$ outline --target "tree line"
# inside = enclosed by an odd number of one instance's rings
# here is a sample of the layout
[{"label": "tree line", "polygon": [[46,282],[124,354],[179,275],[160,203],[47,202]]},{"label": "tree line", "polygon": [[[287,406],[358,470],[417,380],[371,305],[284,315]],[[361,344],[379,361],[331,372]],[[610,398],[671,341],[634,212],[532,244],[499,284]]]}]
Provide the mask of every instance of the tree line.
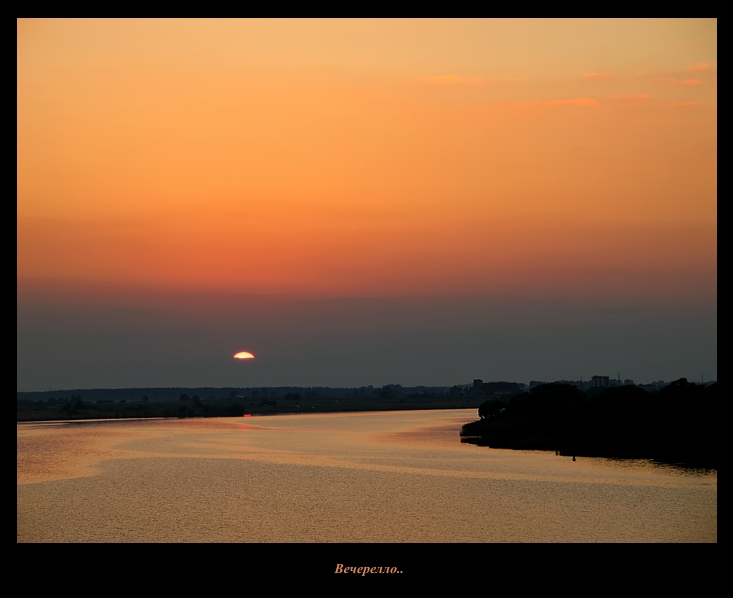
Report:
[{"label": "tree line", "polygon": [[670,463],[681,463],[695,466],[717,468],[718,452],[718,423],[722,415],[718,383],[705,386],[688,382],[687,378],[682,378],[653,393],[635,386],[620,386],[583,392],[573,385],[557,383],[544,384],[517,395],[507,402],[492,400],[483,401],[478,410],[479,420],[462,426],[462,441],[497,448],[553,450],[562,455],[649,459]]}]

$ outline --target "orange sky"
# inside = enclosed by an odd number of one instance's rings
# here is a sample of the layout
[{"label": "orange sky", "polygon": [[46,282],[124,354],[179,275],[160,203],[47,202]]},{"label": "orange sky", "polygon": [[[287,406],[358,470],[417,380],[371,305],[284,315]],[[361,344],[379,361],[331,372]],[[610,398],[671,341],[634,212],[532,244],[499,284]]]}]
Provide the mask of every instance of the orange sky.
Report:
[{"label": "orange sky", "polygon": [[687,293],[691,286],[714,294],[716,271],[717,24],[715,20],[578,20],[359,21],[121,20],[18,20],[18,278],[21,289],[26,281],[91,282],[130,287],[332,295],[397,295],[454,293],[516,295],[591,291],[652,294]]},{"label": "orange sky", "polygon": [[[592,20],[20,20],[17,33],[18,390],[156,386],[221,386],[461,384],[474,380],[553,380],[608,375],[644,381],[717,377],[717,23],[716,19]],[[258,356],[245,364],[230,357],[243,349]]]}]

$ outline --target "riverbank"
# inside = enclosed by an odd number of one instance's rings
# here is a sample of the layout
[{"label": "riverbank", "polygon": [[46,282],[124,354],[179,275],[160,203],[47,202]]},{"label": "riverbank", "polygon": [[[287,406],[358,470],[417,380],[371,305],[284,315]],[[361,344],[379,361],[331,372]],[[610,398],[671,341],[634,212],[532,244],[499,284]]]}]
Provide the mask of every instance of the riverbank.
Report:
[{"label": "riverbank", "polygon": [[175,401],[150,401],[84,402],[81,398],[71,401],[52,403],[37,401],[17,402],[17,422],[38,421],[59,421],[101,419],[128,419],[162,417],[170,418],[217,417],[240,417],[246,414],[259,415],[310,413],[329,413],[445,409],[478,409],[483,399],[474,397],[456,398],[441,395],[397,398],[313,398],[296,401],[292,399],[257,401],[208,398],[204,399],[192,398]]},{"label": "riverbank", "polygon": [[594,396],[586,396],[573,386],[562,384],[543,385],[517,396],[505,404],[488,400],[479,407],[479,420],[465,424],[461,431],[462,442],[495,448],[555,451],[559,455],[635,459],[650,459],[661,462],[717,470],[719,437],[718,428],[722,412],[717,383],[706,388],[680,379],[653,395],[634,386],[610,388]]}]

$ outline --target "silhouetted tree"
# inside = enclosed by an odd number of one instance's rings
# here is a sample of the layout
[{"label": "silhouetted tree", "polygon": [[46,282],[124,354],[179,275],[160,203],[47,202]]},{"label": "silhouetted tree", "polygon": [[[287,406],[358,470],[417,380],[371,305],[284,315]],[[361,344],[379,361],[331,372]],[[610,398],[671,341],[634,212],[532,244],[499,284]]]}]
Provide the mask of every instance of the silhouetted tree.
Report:
[{"label": "silhouetted tree", "polygon": [[507,405],[504,402],[496,400],[487,400],[482,403],[479,407],[478,412],[480,418],[483,419],[491,417],[496,417],[502,414]]}]

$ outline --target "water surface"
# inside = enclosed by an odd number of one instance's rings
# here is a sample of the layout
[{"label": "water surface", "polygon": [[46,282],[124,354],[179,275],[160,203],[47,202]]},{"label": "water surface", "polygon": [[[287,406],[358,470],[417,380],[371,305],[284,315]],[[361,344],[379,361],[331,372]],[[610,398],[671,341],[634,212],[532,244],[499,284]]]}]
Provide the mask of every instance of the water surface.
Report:
[{"label": "water surface", "polygon": [[476,409],[366,413],[289,415],[237,418],[26,424],[17,425],[17,538],[19,542],[617,542],[717,542],[717,472],[684,470],[649,462],[580,458],[575,462],[552,452],[500,450],[460,443],[459,426],[476,418]]}]

